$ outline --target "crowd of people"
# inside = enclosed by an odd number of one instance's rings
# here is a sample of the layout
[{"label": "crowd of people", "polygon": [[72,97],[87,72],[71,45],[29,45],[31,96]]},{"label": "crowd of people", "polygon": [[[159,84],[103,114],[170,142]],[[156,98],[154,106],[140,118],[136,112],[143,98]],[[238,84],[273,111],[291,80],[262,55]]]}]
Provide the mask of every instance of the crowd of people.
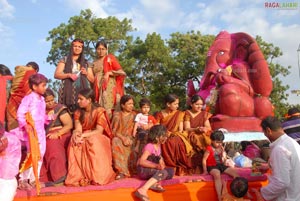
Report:
[{"label": "crowd of people", "polygon": [[[204,109],[205,102],[199,95],[195,95],[191,98],[189,108],[184,111],[179,110],[179,98],[174,94],[166,94],[163,108],[152,116],[150,113],[151,103],[147,98],[142,98],[139,103],[139,110],[134,107],[135,100],[131,95],[125,94],[124,85],[126,74],[117,60],[113,55],[107,53],[107,44],[103,41],[97,42],[96,49],[98,57],[91,65],[84,57],[84,42],[76,38],[72,43],[69,55],[59,61],[55,71],[54,77],[62,81],[58,97],[47,85],[48,79],[43,75],[39,73],[39,65],[35,62],[29,62],[24,66],[16,66],[14,77],[6,66],[1,65],[1,88],[5,88],[6,95],[1,97],[0,105],[7,109],[1,111],[0,118],[0,192],[1,198],[5,195],[5,200],[13,200],[16,188],[23,189],[29,189],[37,185],[46,186],[53,186],[62,183],[67,186],[103,185],[118,180],[136,175],[147,182],[135,191],[134,195],[141,200],[151,200],[146,192],[150,189],[157,192],[166,191],[160,184],[161,180],[170,179],[175,175],[181,176],[191,174],[209,174],[213,176],[217,196],[219,201],[228,199],[226,186],[219,176],[223,173],[230,175],[238,182],[245,181],[238,174],[235,168],[225,165],[226,153],[223,146],[224,134],[222,130],[212,130],[209,120],[212,115]],[[281,125],[280,121],[272,116],[262,120],[261,126],[263,131],[270,141],[271,154],[269,162],[272,170],[268,185],[262,188],[260,192],[253,190],[261,200],[300,200],[300,195],[296,187],[300,185],[300,181],[296,175],[300,165],[300,148],[298,143],[300,136],[299,109],[292,109],[286,122]],[[36,166],[28,167],[28,160],[36,161]],[[248,185],[242,189],[242,198],[248,191]],[[26,155],[24,163],[22,157],[22,153]],[[237,185],[236,190],[245,185]]]}]

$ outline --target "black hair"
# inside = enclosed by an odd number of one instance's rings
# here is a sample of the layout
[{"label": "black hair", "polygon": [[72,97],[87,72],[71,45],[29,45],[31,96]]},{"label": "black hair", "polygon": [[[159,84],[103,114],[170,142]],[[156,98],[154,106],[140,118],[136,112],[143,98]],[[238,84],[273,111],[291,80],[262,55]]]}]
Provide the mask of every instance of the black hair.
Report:
[{"label": "black hair", "polygon": [[32,61],[31,61],[27,63],[26,66],[31,67],[37,72],[39,72],[39,66],[36,62]]},{"label": "black hair", "polygon": [[101,45],[103,45],[107,50],[107,46],[108,47],[106,42],[103,40],[101,40],[97,42],[95,47],[96,49]]},{"label": "black hair", "polygon": [[165,136],[167,132],[167,128],[163,125],[154,125],[154,126],[150,128],[147,141],[149,142],[147,143],[158,143],[157,137],[158,138],[162,136]]},{"label": "black hair", "polygon": [[169,94],[165,96],[164,101],[165,105],[168,104],[170,104],[174,102],[178,99],[179,99],[177,95],[173,94]]},{"label": "black hair", "polygon": [[9,68],[6,66],[2,64],[0,64],[0,75],[4,76],[8,75],[12,75],[12,74]]},{"label": "black hair", "polygon": [[142,98],[139,103],[140,108],[141,108],[145,105],[151,106],[151,104],[150,100],[146,98]]},{"label": "black hair", "polygon": [[224,138],[224,133],[223,132],[219,130],[215,130],[215,132],[214,130],[210,136],[210,139],[213,141],[223,141],[225,137]]},{"label": "black hair", "polygon": [[47,83],[48,81],[48,80],[43,74],[37,73],[38,74],[34,74],[29,77],[29,86],[33,91],[33,85],[38,85],[42,83]]},{"label": "black hair", "polygon": [[201,100],[204,105],[204,101],[202,97],[197,94],[196,94],[192,96],[190,100],[190,103],[188,106],[188,109],[191,110],[192,108],[192,106],[190,104],[194,104],[195,103],[199,100]]},{"label": "black hair", "polygon": [[198,100],[202,100],[203,104],[204,102],[204,101],[202,97],[197,94],[196,94],[192,96],[191,99],[191,104],[196,103]]},{"label": "black hair", "polygon": [[235,197],[240,198],[246,195],[246,194],[248,190],[248,180],[246,178],[242,177],[237,177],[235,178],[234,178],[230,185],[230,189],[232,193]]},{"label": "black hair", "polygon": [[134,100],[132,96],[127,94],[125,95],[123,95],[120,100],[120,105],[126,105],[124,104],[130,100]]},{"label": "black hair", "polygon": [[282,128],[280,120],[277,118],[272,116],[268,116],[262,120],[261,125],[261,126],[264,131],[268,128],[272,130],[273,131],[275,131],[281,128]]},{"label": "black hair", "polygon": [[[73,58],[72,60],[73,53],[73,49],[72,47],[74,42],[78,42],[82,44],[82,51],[77,60],[75,61],[80,64],[81,67],[85,67],[86,69],[88,67],[88,63],[84,56],[84,41],[82,39],[78,38],[77,38],[73,40],[71,44],[69,56],[68,54],[65,65],[66,67],[70,67],[69,71],[70,70],[71,71],[73,64]],[[65,70],[67,69],[65,67],[65,69],[64,72],[69,72]]]},{"label": "black hair", "polygon": [[47,88],[43,96],[46,98],[47,96],[51,96],[55,97],[55,95],[52,89],[48,88]]},{"label": "black hair", "polygon": [[[87,89],[83,89],[78,92],[78,95],[81,95],[87,99],[91,99],[92,109],[91,107],[90,115],[92,115],[92,112],[97,108],[101,106],[99,104],[95,102],[95,95],[93,90],[91,89],[85,88]],[[84,121],[86,113],[85,114],[85,109],[83,109],[79,107],[80,112],[80,116],[79,121],[82,123]]]}]

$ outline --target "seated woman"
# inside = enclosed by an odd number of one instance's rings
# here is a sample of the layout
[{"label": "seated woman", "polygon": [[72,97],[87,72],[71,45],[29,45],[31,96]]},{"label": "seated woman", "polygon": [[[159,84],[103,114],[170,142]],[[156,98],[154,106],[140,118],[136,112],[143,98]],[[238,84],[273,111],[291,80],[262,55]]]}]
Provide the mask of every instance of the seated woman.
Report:
[{"label": "seated woman", "polygon": [[164,144],[162,144],[162,155],[164,159],[167,166],[176,168],[176,175],[183,175],[188,173],[191,169],[191,162],[190,157],[192,154],[192,147],[189,143],[187,139],[187,133],[183,131],[183,123],[184,113],[178,110],[179,100],[177,96],[173,94],[168,94],[165,98],[165,109],[161,110],[162,111],[157,112],[155,116],[158,123],[163,125],[167,127],[168,133],[168,138]]},{"label": "seated woman", "polygon": [[109,125],[110,125],[105,109],[97,105],[94,100],[94,92],[89,89],[84,89],[79,91],[78,100],[79,109],[75,110],[74,116],[75,128],[68,149],[68,173],[65,182],[66,186],[85,186],[90,184],[95,185],[101,185],[106,184],[114,180],[115,176],[112,166],[111,141],[112,135]]},{"label": "seated woman", "polygon": [[54,115],[56,116],[55,120],[51,120],[46,127],[46,151],[43,160],[43,164],[41,170],[40,176],[40,180],[45,183],[46,186],[50,186],[64,181],[66,177],[67,173],[67,148],[70,140],[71,134],[71,129],[73,128],[73,124],[72,119],[67,109],[64,105],[56,103],[55,98],[54,92],[48,88],[45,93],[44,96],[46,104],[46,113],[49,115]]},{"label": "seated woman", "polygon": [[211,128],[210,124],[209,119],[212,115],[210,114],[204,110],[203,109],[204,100],[198,95],[194,95],[191,99],[190,107],[189,109],[185,111],[184,122],[184,130],[188,131],[188,138],[193,148],[194,152],[192,159],[193,170],[198,170],[199,167],[201,171],[202,164],[202,160],[203,152],[205,149],[211,142],[210,138]]},{"label": "seated woman", "polygon": [[117,172],[116,180],[118,180],[126,177],[130,177],[136,171],[135,168],[137,158],[132,158],[134,151],[134,144],[135,144],[133,136],[134,120],[136,113],[133,109],[134,109],[134,101],[132,96],[128,95],[123,95],[120,100],[121,111],[117,112],[114,112],[112,120],[112,129],[114,136],[112,143],[112,148],[114,167]]}]

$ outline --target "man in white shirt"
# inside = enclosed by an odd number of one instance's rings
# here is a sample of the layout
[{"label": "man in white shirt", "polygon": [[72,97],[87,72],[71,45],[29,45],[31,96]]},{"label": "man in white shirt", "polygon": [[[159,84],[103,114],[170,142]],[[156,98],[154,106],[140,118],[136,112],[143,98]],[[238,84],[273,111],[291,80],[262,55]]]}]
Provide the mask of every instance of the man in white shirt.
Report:
[{"label": "man in white shirt", "polygon": [[281,126],[281,122],[277,118],[269,116],[264,119],[261,123],[261,126],[266,137],[271,141],[270,148],[271,152],[269,162],[270,168],[272,169],[272,173],[269,177],[269,182],[267,186],[261,188],[261,194],[265,200],[288,201],[300,201],[300,179],[299,175],[300,165],[300,147],[298,143],[294,140],[285,134]]}]

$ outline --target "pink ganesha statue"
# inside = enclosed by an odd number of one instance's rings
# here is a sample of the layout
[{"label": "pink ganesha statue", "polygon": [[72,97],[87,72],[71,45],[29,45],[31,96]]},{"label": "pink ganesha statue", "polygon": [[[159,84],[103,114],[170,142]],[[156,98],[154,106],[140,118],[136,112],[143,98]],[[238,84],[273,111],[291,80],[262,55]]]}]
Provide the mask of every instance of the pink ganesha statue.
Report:
[{"label": "pink ganesha statue", "polygon": [[221,31],[217,36],[210,48],[208,52],[204,74],[201,80],[199,91],[196,91],[189,81],[188,86],[188,96],[190,97],[196,93],[202,97],[205,101],[207,106],[214,112],[211,120],[212,129],[225,128],[230,132],[261,131],[260,123],[262,118],[273,114],[273,107],[269,99],[269,96],[272,90],[272,81],[267,63],[255,39],[245,33],[236,33],[230,34],[225,31]]}]

